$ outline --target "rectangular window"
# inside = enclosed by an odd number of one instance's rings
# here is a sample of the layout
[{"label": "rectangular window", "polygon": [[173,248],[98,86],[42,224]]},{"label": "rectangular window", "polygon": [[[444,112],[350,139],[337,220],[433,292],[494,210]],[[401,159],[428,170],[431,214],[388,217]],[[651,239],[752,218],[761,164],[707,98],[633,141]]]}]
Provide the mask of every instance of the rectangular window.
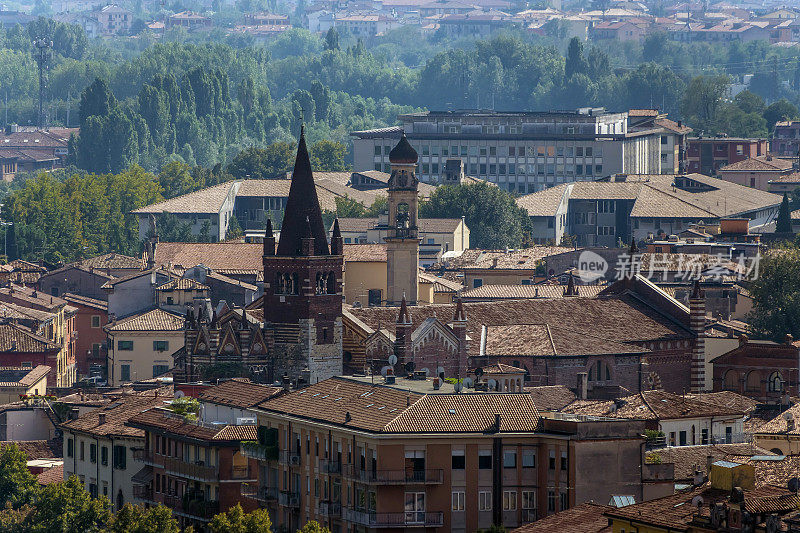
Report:
[{"label": "rectangular window", "polygon": [[84,441],[80,441],[79,444],[79,459],[82,461],[86,460],[85,459],[85,445]]},{"label": "rectangular window", "polygon": [[465,511],[465,491],[453,491],[452,494],[452,508],[451,506],[452,511]]},{"label": "rectangular window", "polygon": [[95,483],[90,483],[89,486],[89,492],[91,497],[96,499],[98,495],[98,491],[97,486]]},{"label": "rectangular window", "polygon": [[556,468],[556,461],[555,450],[550,450],[549,453],[549,469],[551,470],[555,470]]},{"label": "rectangular window", "polygon": [[561,456],[561,470],[565,472],[568,468],[568,455],[566,451],[562,451]]},{"label": "rectangular window", "polygon": [[101,326],[101,317],[97,315],[93,315],[91,318],[91,327],[94,328],[100,328]]},{"label": "rectangular window", "polygon": [[522,491],[522,509],[536,509],[536,504],[535,491]]},{"label": "rectangular window", "polygon": [[517,491],[503,491],[503,511],[515,511],[517,507]]},{"label": "rectangular window", "polygon": [[535,450],[524,450],[522,456],[522,468],[534,468],[536,465],[536,459]]},{"label": "rectangular window", "polygon": [[566,492],[561,492],[560,495],[560,510],[563,511],[569,508],[568,495]]},{"label": "rectangular window", "polygon": [[96,463],[97,461],[97,446],[95,443],[91,443],[90,446],[90,462],[92,463]]},{"label": "rectangular window", "polygon": [[454,470],[465,470],[465,454],[463,450],[454,450],[452,453],[452,464],[451,468]]},{"label": "rectangular window", "polygon": [[474,278],[473,281],[473,288],[477,288],[482,286],[483,285],[483,281],[482,278]]},{"label": "rectangular window", "polygon": [[504,468],[516,468],[516,451],[505,451],[503,454],[503,464]]},{"label": "rectangular window", "polygon": [[575,149],[575,153],[577,157],[582,157],[583,155],[583,147],[576,147]]},{"label": "rectangular window", "polygon": [[113,448],[113,463],[114,468],[122,470],[126,469],[127,455],[127,448],[124,446],[115,445]]},{"label": "rectangular window", "polygon": [[490,450],[483,450],[479,452],[478,463],[479,469],[492,469],[492,456]]},{"label": "rectangular window", "polygon": [[588,157],[592,157],[592,152],[593,148],[591,147],[586,147],[585,150],[585,156]]},{"label": "rectangular window", "polygon": [[68,438],[67,441],[67,457],[74,457],[74,439],[72,438]]},{"label": "rectangular window", "polygon": [[106,446],[102,446],[101,449],[101,463],[104,467],[108,465],[108,447]]},{"label": "rectangular window", "polygon": [[153,350],[159,352],[167,351],[169,348],[169,342],[165,340],[157,340],[153,341]]},{"label": "rectangular window", "polygon": [[420,523],[424,523],[425,519],[425,492],[405,492],[405,520],[407,524]]},{"label": "rectangular window", "polygon": [[478,495],[479,503],[479,511],[492,511],[492,499],[490,491],[479,491]]},{"label": "rectangular window", "polygon": [[510,146],[509,148],[508,146],[508,155],[511,156],[515,156],[515,148],[514,146]]},{"label": "rectangular window", "polygon": [[131,365],[127,364],[123,364],[122,366],[121,364],[120,379],[122,381],[130,381],[130,374],[131,376],[130,367]]},{"label": "rectangular window", "polygon": [[158,364],[157,365],[153,365],[153,377],[155,377],[159,376],[163,374],[169,370],[169,365]]},{"label": "rectangular window", "polygon": [[492,156],[496,156],[496,147],[489,147],[489,155]]},{"label": "rectangular window", "polygon": [[133,341],[127,340],[129,341],[124,341],[120,340],[117,344],[117,349],[120,351],[132,351],[133,349]]},{"label": "rectangular window", "polygon": [[549,491],[548,492],[548,512],[555,512],[556,510],[556,496],[555,491],[551,490]]}]

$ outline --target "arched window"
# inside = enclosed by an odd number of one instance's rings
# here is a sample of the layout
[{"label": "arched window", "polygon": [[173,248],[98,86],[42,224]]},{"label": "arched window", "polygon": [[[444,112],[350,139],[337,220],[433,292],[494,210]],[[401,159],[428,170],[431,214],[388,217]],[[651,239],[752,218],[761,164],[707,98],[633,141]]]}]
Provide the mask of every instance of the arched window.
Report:
[{"label": "arched window", "polygon": [[611,379],[610,367],[604,361],[598,360],[590,366],[588,370],[588,381],[610,381]]},{"label": "arched window", "polygon": [[327,279],[324,273],[318,272],[316,275],[316,294],[324,294],[326,291],[326,281]]},{"label": "arched window", "polygon": [[286,290],[285,281],[284,275],[280,273],[276,273],[275,290],[275,294],[285,294]]},{"label": "arched window", "polygon": [[326,287],[327,285],[327,294],[336,294],[337,292],[336,280],[336,276],[334,272],[329,272]]},{"label": "arched window", "polygon": [[746,383],[746,391],[759,391],[761,387],[760,373],[756,371],[751,371],[747,374]]},{"label": "arched window", "polygon": [[724,376],[724,390],[733,391],[739,391],[739,377],[737,372],[733,370],[728,370]]},{"label": "arched window", "polygon": [[783,389],[783,382],[782,377],[780,373],[776,371],[771,374],[769,378],[768,384],[768,388],[769,392],[781,392]]}]

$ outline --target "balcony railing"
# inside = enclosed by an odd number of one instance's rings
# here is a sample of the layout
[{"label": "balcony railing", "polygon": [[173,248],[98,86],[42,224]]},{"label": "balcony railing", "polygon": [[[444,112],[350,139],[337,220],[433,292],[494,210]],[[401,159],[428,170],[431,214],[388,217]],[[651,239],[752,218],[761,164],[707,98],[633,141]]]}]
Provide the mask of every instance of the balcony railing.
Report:
[{"label": "balcony railing", "polygon": [[340,474],[342,470],[342,466],[340,461],[336,461],[320,460],[319,465],[319,470],[321,473],[334,474]]},{"label": "balcony railing", "polygon": [[249,479],[249,469],[247,465],[234,465],[231,467],[232,477],[234,479]]},{"label": "balcony railing", "polygon": [[219,478],[217,467],[206,466],[200,463],[189,463],[173,457],[164,457],[164,469],[168,472],[180,476],[200,480],[215,480]]},{"label": "balcony railing", "polygon": [[341,503],[337,502],[320,502],[317,509],[317,513],[321,516],[330,517],[340,517],[342,512],[342,508]]},{"label": "balcony railing", "polygon": [[133,484],[133,497],[142,500],[153,501],[153,491],[152,487]]},{"label": "balcony railing", "polygon": [[155,463],[154,458],[154,454],[151,450],[139,449],[133,449],[133,456],[134,460],[143,462],[151,464]]},{"label": "balcony railing", "polygon": [[247,457],[260,461],[278,460],[278,451],[277,446],[270,446],[262,444],[256,441],[243,441],[240,447],[241,453]]},{"label": "balcony railing", "polygon": [[209,520],[219,513],[219,502],[214,500],[209,500],[185,497],[179,497],[175,495],[164,495],[164,505],[173,510],[173,512],[205,521]]},{"label": "balcony railing", "polygon": [[361,470],[350,466],[345,469],[345,476],[363,483],[388,484],[441,484],[443,481],[443,469],[411,470]]},{"label": "balcony railing", "polygon": [[389,528],[424,527],[441,527],[443,524],[443,512],[412,512],[390,513],[379,513],[364,511],[360,511],[349,508],[342,508],[342,519],[352,523],[369,527]]},{"label": "balcony railing", "polygon": [[280,491],[278,494],[278,504],[285,507],[294,508],[300,508],[300,495],[299,493],[284,491]]},{"label": "balcony railing", "polygon": [[297,452],[289,451],[285,450],[278,453],[278,459],[280,463],[292,466],[301,466],[301,455]]},{"label": "balcony railing", "polygon": [[241,488],[241,495],[262,502],[269,502],[277,500],[278,496],[278,492],[276,488],[272,487],[260,486],[256,483],[242,483]]}]

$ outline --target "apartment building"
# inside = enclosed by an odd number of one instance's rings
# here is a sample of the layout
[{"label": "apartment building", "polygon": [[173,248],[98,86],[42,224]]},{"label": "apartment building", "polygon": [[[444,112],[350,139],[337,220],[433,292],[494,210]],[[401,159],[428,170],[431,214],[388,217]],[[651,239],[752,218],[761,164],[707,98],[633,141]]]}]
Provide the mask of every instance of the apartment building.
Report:
[{"label": "apartment building", "polygon": [[129,419],[147,409],[161,405],[173,396],[171,391],[158,389],[121,398],[102,407],[92,410],[62,424],[64,459],[64,480],[75,474],[92,497],[107,496],[115,511],[121,509],[125,503],[133,502],[133,477],[139,470],[134,459],[134,451],[144,447],[144,431],[127,425]]},{"label": "apartment building", "polygon": [[771,150],[775,155],[789,157],[793,158],[797,157],[800,149],[800,121],[794,120],[788,121],[780,121],[776,123],[771,144]]},{"label": "apartment building", "polygon": [[715,177],[720,168],[750,158],[767,155],[768,150],[768,141],[764,139],[734,138],[725,137],[717,138],[706,138],[701,137],[688,139],[687,158],[687,171]]},{"label": "apartment building", "polygon": [[[241,445],[244,454],[258,461],[258,482],[245,485],[243,494],[269,509],[275,525],[293,530],[314,519],[336,532],[425,529],[431,531],[467,532],[497,524],[511,528],[589,500],[606,500],[615,493],[642,495],[641,426],[607,419],[587,420],[566,415],[558,419],[541,419],[530,395],[522,393],[483,393],[461,394],[409,391],[404,385],[378,384],[336,377],[264,402],[258,406],[259,441]],[[602,476],[604,484],[592,483]]]},{"label": "apartment building", "polygon": [[253,441],[257,439],[256,426],[219,423],[194,422],[165,408],[155,407],[132,417],[128,424],[144,432],[143,445],[133,457],[145,467],[132,478],[133,495],[137,501],[153,505],[166,505],[178,519],[182,527],[193,526],[201,531],[216,514],[227,511],[239,502],[247,513],[257,508],[256,502],[241,497],[241,483],[256,481],[256,461],[245,457],[240,451],[241,441]]},{"label": "apartment building", "polygon": [[444,173],[447,159],[462,159],[467,175],[487,180],[511,192],[525,193],[537,191],[562,183],[591,180],[616,173],[629,172],[657,174],[661,172],[661,137],[679,134],[662,127],[635,131],[628,127],[628,113],[610,113],[601,108],[583,108],[573,112],[432,111],[399,115],[401,126],[353,132],[354,154],[354,168],[361,170],[381,170],[388,173],[390,152],[403,132],[419,155],[417,174],[423,182],[437,182]]}]

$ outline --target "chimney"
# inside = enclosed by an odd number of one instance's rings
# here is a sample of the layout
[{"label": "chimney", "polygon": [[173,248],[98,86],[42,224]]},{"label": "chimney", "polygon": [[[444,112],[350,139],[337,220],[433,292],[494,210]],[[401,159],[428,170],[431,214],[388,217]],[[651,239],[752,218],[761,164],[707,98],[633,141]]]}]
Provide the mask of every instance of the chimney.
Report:
[{"label": "chimney", "polygon": [[577,399],[582,400],[587,400],[588,380],[588,373],[584,372],[578,372],[577,375],[577,382],[576,393]]},{"label": "chimney", "polygon": [[711,467],[714,461],[714,457],[711,455],[707,455],[706,460],[706,473],[710,480],[711,474]]},{"label": "chimney", "polygon": [[677,123],[678,128],[682,128],[682,120],[678,120]]},{"label": "chimney", "polygon": [[698,486],[702,485],[704,481],[704,477],[703,472],[699,469],[696,468],[694,471],[693,480],[693,486]]},{"label": "chimney", "polygon": [[98,425],[102,425],[106,424],[106,414],[104,413],[102,413],[98,415]]},{"label": "chimney", "polygon": [[284,391],[288,392],[290,389],[290,379],[288,375],[289,374],[284,374],[282,378],[282,386]]},{"label": "chimney", "polygon": [[497,268],[498,264],[498,259],[496,256],[492,261],[492,268]]},{"label": "chimney", "polygon": [[502,431],[501,430],[501,414],[497,413],[495,415],[495,430],[498,432]]},{"label": "chimney", "polygon": [[692,352],[691,373],[690,390],[694,393],[702,393],[705,389],[705,313],[706,305],[704,292],[700,287],[699,281],[695,280],[694,286],[689,300],[690,316],[690,329],[695,336],[695,340]]}]

